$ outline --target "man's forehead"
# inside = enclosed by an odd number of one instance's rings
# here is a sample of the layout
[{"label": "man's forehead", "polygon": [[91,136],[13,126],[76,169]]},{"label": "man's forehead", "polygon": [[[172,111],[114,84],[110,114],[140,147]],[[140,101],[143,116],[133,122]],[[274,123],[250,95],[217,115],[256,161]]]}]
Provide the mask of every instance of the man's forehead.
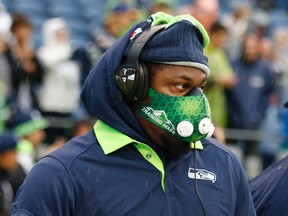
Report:
[{"label": "man's forehead", "polygon": [[158,70],[156,68],[156,73],[160,74],[158,75],[172,78],[177,78],[189,81],[195,81],[196,79],[203,83],[207,81],[207,74],[202,70],[198,68],[192,67],[183,66],[173,65],[164,65],[166,66],[159,67]]}]

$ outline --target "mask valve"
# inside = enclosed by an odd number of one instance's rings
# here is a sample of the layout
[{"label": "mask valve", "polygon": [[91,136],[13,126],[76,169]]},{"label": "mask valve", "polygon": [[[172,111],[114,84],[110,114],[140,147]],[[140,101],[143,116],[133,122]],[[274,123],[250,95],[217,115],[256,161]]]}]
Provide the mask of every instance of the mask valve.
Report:
[{"label": "mask valve", "polygon": [[188,121],[181,121],[177,126],[177,132],[180,136],[184,137],[188,137],[193,134],[194,129],[193,124]]},{"label": "mask valve", "polygon": [[207,137],[211,137],[213,133],[215,128],[213,124],[209,118],[204,118],[200,121],[199,126],[198,128],[200,133],[203,134],[207,134],[206,138]]}]

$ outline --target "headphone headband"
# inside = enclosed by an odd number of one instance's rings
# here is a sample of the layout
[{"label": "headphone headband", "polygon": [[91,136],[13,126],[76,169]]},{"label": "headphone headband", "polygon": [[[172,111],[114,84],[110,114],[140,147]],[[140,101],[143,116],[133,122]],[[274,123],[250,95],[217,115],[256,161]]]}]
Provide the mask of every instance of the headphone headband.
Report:
[{"label": "headphone headband", "polygon": [[133,63],[138,62],[138,59],[143,48],[149,39],[159,31],[167,26],[168,25],[156,25],[158,26],[153,26],[149,29],[141,33],[135,41],[131,47],[127,55],[127,59],[125,64],[129,65],[133,65]]}]

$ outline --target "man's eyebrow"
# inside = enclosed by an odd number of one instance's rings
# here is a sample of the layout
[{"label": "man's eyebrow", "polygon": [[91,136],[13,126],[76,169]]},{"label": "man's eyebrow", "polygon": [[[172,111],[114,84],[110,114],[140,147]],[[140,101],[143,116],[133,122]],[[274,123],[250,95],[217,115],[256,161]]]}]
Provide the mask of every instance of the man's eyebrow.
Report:
[{"label": "man's eyebrow", "polygon": [[[194,82],[192,83],[196,82],[193,80],[195,79],[188,76],[184,75],[180,75],[180,76],[176,78],[180,78],[186,80],[190,82]],[[206,75],[200,83],[202,86],[202,84],[206,84],[208,79],[208,78]]]},{"label": "man's eyebrow", "polygon": [[185,75],[181,75],[176,78],[180,78],[188,81],[194,81],[194,79],[192,79],[192,78]]}]

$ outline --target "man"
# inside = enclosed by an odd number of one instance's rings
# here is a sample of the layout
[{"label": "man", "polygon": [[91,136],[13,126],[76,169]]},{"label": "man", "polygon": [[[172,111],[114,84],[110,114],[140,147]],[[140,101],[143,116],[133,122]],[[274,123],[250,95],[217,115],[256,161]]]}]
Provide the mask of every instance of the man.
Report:
[{"label": "man", "polygon": [[6,55],[11,67],[12,73],[12,88],[13,93],[11,96],[13,100],[12,102],[23,112],[29,112],[35,109],[38,110],[38,101],[36,97],[38,88],[42,84],[44,69],[36,55],[34,47],[33,47],[30,42],[34,33],[32,24],[29,19],[25,14],[19,13],[14,13],[12,17],[12,22],[10,30],[12,34],[13,42],[9,47],[11,50],[11,54],[6,51]]},{"label": "man", "polygon": [[[262,216],[268,216],[273,215],[282,216],[287,215],[288,208],[287,204],[288,196],[286,188],[287,188],[288,174],[287,176],[288,159],[288,155],[282,159],[274,163],[264,170],[263,172],[253,179],[252,179],[250,183],[252,195],[256,209],[257,215]],[[284,106],[288,109],[288,102],[286,102]]]},{"label": "man", "polygon": [[19,111],[15,111],[6,122],[7,129],[13,131],[19,138],[16,148],[17,155],[19,164],[21,164],[27,174],[29,172],[40,156],[38,157],[39,150],[44,141],[46,137],[45,129],[48,127],[48,121],[42,117],[38,111],[34,111],[30,113],[24,113]]},{"label": "man", "polygon": [[227,110],[226,97],[225,90],[231,88],[235,85],[236,81],[236,77],[234,72],[230,64],[226,53],[224,47],[227,41],[228,35],[228,30],[223,24],[219,22],[215,22],[212,26],[210,30],[210,43],[204,51],[204,54],[208,57],[211,74],[208,79],[208,84],[205,89],[205,93],[209,101],[210,105],[212,118],[215,125],[214,137],[220,141],[226,143],[225,133],[224,129],[227,128]]},{"label": "man", "polygon": [[210,110],[205,96],[200,89],[205,85],[209,71],[206,58],[203,54],[203,48],[210,42],[206,32],[198,21],[189,15],[173,16],[160,12],[133,27],[99,59],[86,81],[81,96],[85,103],[98,120],[92,130],[84,135],[73,139],[58,150],[41,160],[32,170],[21,188],[13,205],[12,215],[86,215],[118,215],[162,215],[255,215],[248,182],[243,169],[234,155],[222,144],[213,139],[203,139],[213,134],[213,125],[210,120]]},{"label": "man", "polygon": [[[260,130],[260,127],[266,115],[269,103],[268,102],[275,91],[275,84],[272,69],[261,57],[259,42],[259,37],[253,32],[246,34],[243,40],[241,54],[238,58],[233,60],[231,64],[237,76],[237,83],[231,88],[227,89],[228,119],[228,124],[229,128],[241,130],[251,130],[255,131]],[[249,179],[251,179],[260,173],[261,167],[261,160],[259,156],[258,142],[249,137],[242,135],[236,140],[230,140],[229,143],[238,145],[242,148],[244,156],[244,165]]]}]

